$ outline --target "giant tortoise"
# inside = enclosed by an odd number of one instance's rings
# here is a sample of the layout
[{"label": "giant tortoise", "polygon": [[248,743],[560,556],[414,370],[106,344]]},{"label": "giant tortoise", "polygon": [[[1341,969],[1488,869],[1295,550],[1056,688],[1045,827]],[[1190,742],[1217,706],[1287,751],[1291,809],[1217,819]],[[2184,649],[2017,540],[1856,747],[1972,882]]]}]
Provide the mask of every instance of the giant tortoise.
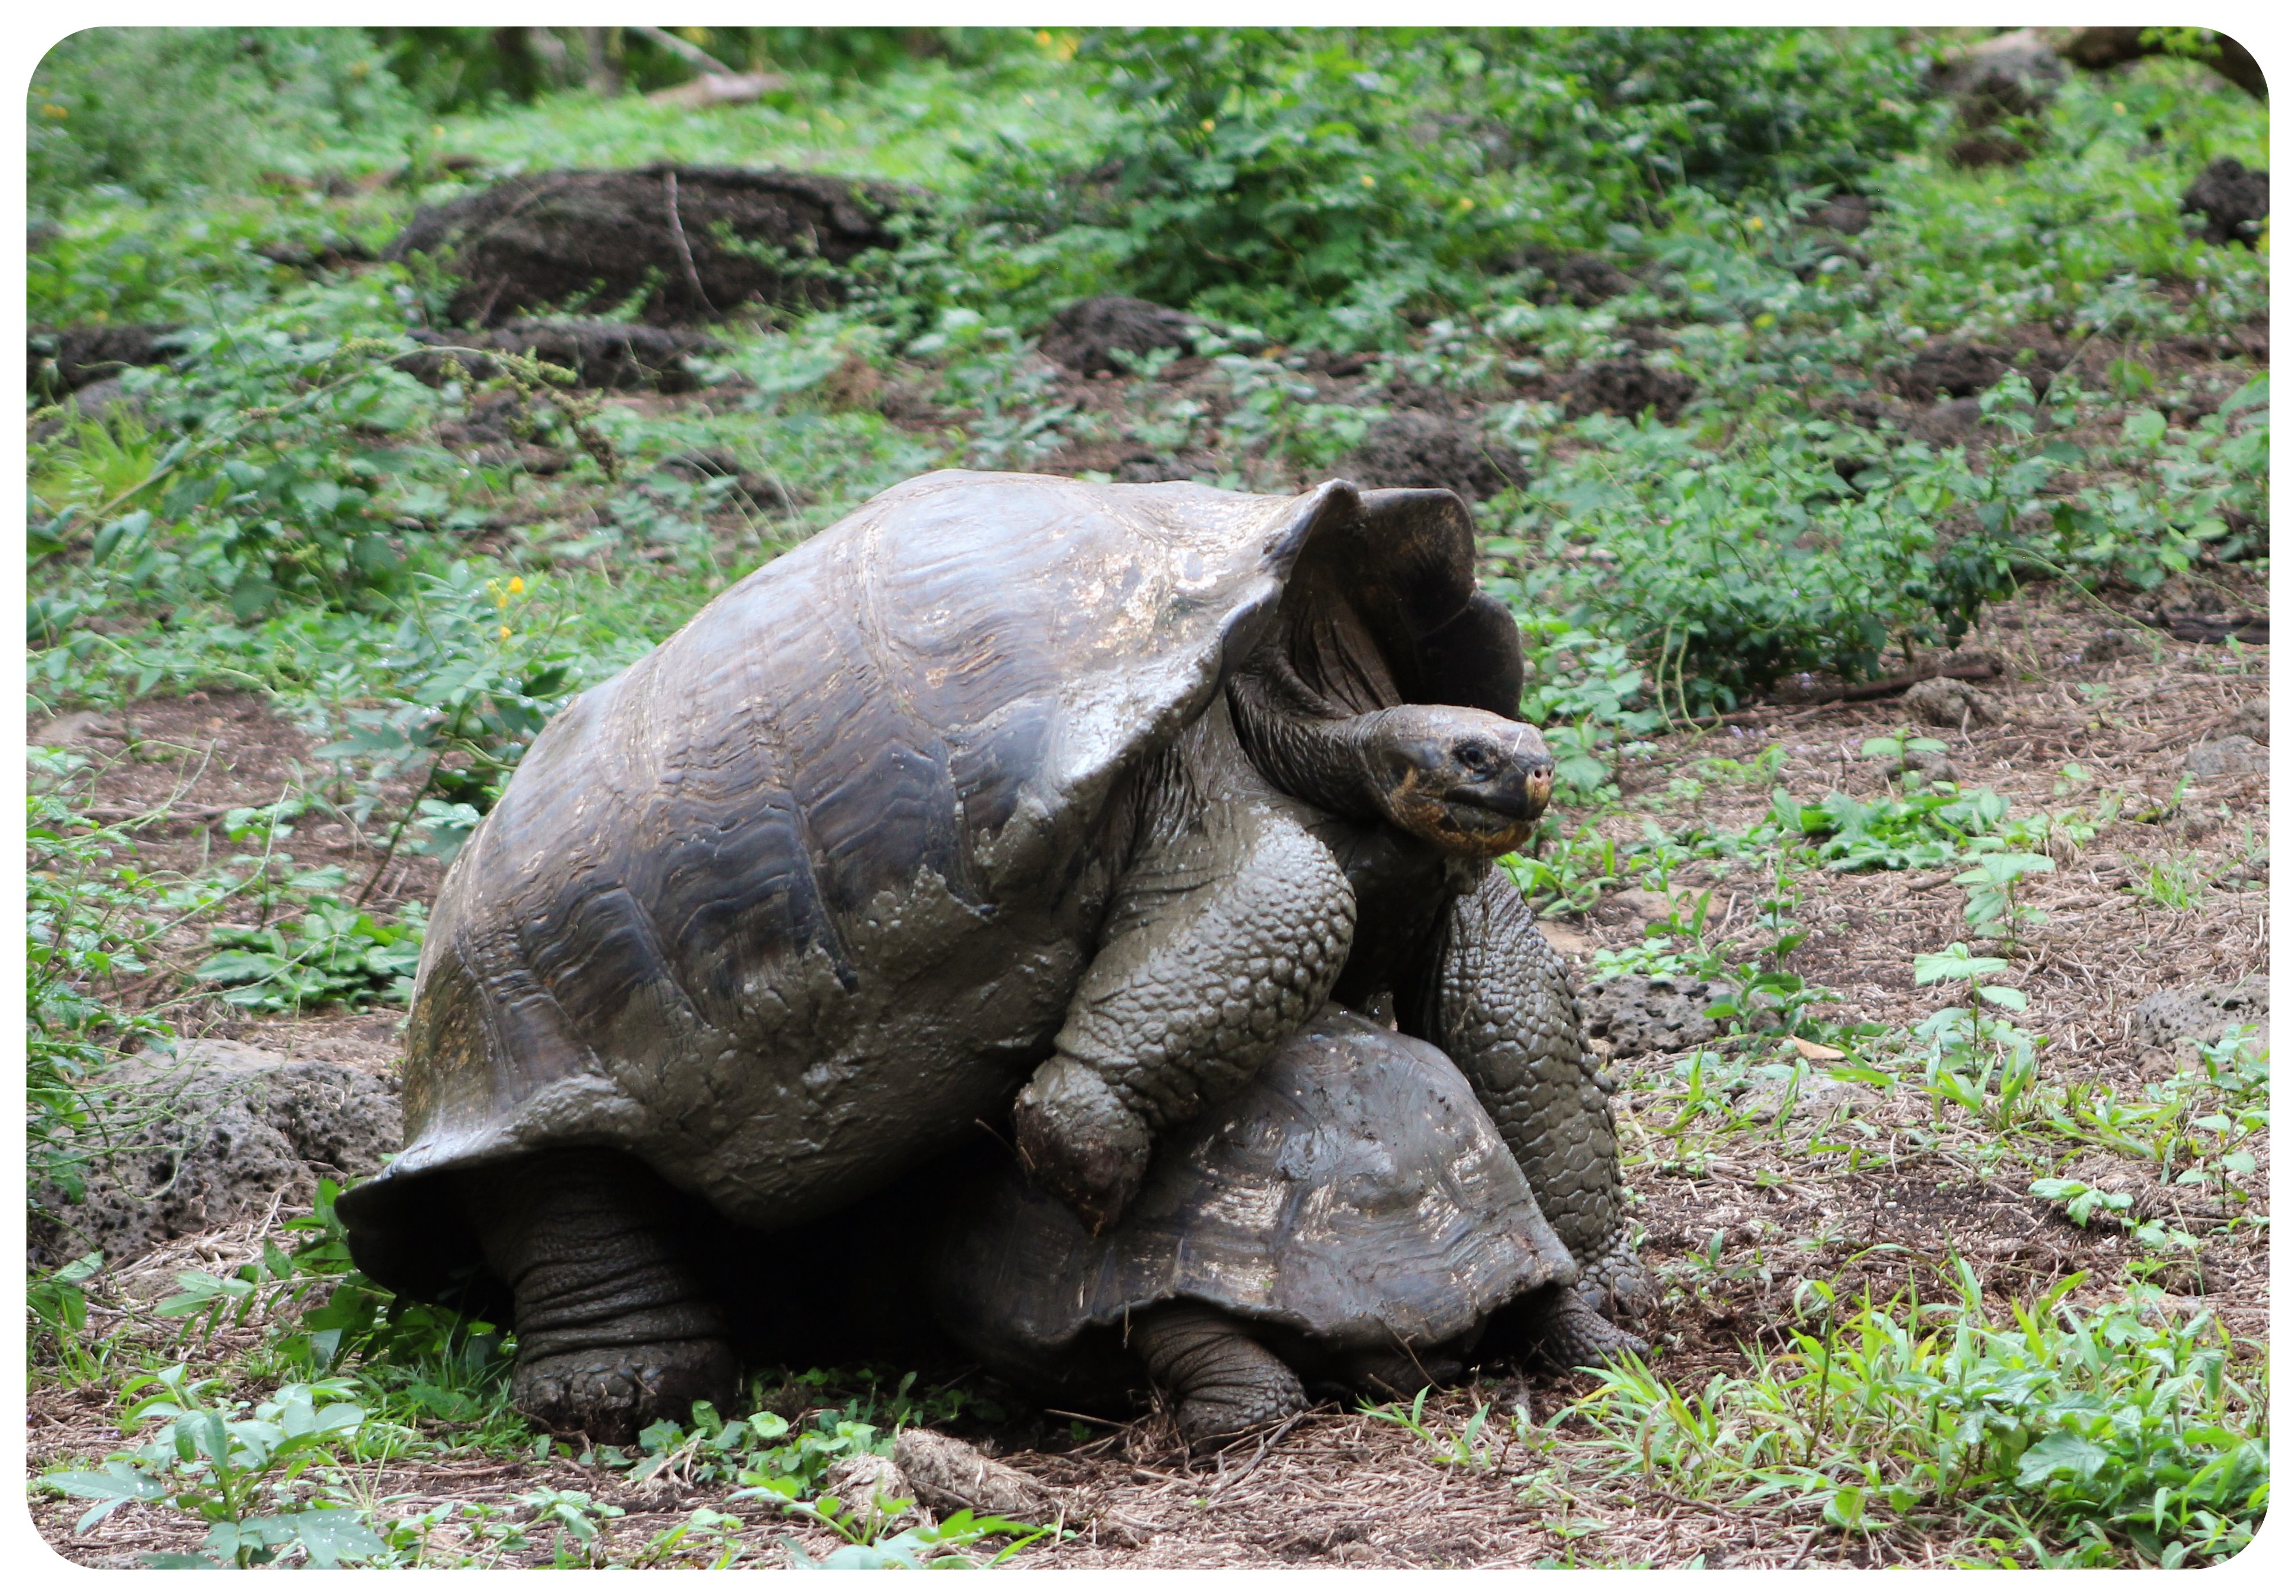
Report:
[{"label": "giant tortoise", "polygon": [[[1116,1226],[1095,1236],[1063,1205],[1034,1186],[1009,1158],[980,1159],[941,1189],[920,1281],[933,1314],[963,1348],[1008,1381],[1069,1403],[1105,1401],[1147,1373],[1167,1392],[1185,1438],[1200,1447],[1287,1417],[1307,1405],[1302,1379],[1401,1395],[1453,1373],[1494,1325],[1572,1286],[1578,1268],[1539,1210],[1515,1158],[1457,1068],[1438,1050],[1334,1003],[1281,1045],[1245,1087],[1160,1141],[1140,1193]],[[1544,1351],[1571,1363],[1612,1349],[1601,1322],[1569,1297],[1563,1312],[1546,1314]]]},{"label": "giant tortoise", "polygon": [[667,642],[572,703],[544,730],[452,867],[432,912],[415,987],[404,1088],[411,1142],[385,1174],[341,1199],[360,1266],[393,1289],[435,1297],[475,1266],[513,1293],[519,1406],[545,1423],[607,1439],[731,1390],[726,1313],[685,1241],[696,1203],[745,1226],[781,1230],[824,1218],[1007,1114],[1022,1163],[1093,1229],[1113,1224],[1140,1183],[1155,1134],[1237,1088],[1326,998],[1393,1004],[1406,1028],[1445,1049],[1475,1085],[1588,1285],[1618,1292],[1641,1279],[1624,1241],[1611,1110],[1559,964],[1492,859],[1528,838],[1548,793],[1550,758],[1518,711],[1522,667],[1515,624],[1473,581],[1472,520],[1453,495],[1325,484],[1296,497],[942,471],[898,485],[718,595]]}]

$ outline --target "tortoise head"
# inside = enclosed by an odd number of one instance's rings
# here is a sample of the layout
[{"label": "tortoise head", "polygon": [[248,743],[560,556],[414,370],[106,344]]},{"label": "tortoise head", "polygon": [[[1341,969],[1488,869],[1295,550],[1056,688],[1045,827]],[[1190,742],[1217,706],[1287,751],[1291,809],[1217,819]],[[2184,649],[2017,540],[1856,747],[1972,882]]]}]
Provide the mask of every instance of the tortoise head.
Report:
[{"label": "tortoise head", "polygon": [[1443,705],[1405,704],[1361,717],[1358,751],[1374,802],[1391,823],[1452,855],[1487,859],[1512,851],[1529,839],[1551,795],[1554,761],[1536,729],[1483,709]]}]

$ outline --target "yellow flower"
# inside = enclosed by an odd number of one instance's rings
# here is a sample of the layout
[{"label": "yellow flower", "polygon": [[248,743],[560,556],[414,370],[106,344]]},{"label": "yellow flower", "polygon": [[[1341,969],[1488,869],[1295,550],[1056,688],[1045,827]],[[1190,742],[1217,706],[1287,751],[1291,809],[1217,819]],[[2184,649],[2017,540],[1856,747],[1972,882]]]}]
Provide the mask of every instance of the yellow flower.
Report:
[{"label": "yellow flower", "polygon": [[1367,174],[1364,174],[1359,180],[1362,185],[1367,189],[1375,187],[1375,179],[1374,176]]},{"label": "yellow flower", "polygon": [[1207,118],[1201,122],[1201,129],[1208,133],[1213,131],[1216,124],[1214,119]]},{"label": "yellow flower", "polygon": [[2126,103],[2115,102],[2112,108],[2116,114],[2126,114]]},{"label": "yellow flower", "polygon": [[1034,37],[1037,43],[1042,47],[1049,47],[1053,41],[1051,33],[1045,29],[1037,29]]},{"label": "yellow flower", "polygon": [[1462,197],[1457,202],[1456,209],[1463,214],[1471,210],[1474,208],[1475,202],[1471,197]]},{"label": "yellow flower", "polygon": [[1750,231],[1761,231],[1765,226],[1764,219],[1757,216],[1747,218],[1745,225]]},{"label": "yellow flower", "polygon": [[503,625],[498,629],[498,635],[501,640],[507,640],[512,634],[512,628],[506,625]]},{"label": "yellow flower", "polygon": [[521,593],[524,590],[522,577],[515,575],[510,580],[508,586],[508,592],[513,594]]},{"label": "yellow flower", "polygon": [[69,113],[66,108],[59,104],[48,103],[42,106],[43,114],[54,119],[64,119],[68,118]]}]

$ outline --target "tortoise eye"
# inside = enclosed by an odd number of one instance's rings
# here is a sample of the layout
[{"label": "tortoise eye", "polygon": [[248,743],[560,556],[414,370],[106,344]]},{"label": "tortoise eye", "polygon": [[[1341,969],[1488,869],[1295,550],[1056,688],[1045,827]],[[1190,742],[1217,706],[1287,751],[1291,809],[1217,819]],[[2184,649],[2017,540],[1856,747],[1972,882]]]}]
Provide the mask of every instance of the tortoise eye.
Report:
[{"label": "tortoise eye", "polygon": [[1496,761],[1496,753],[1488,745],[1477,741],[1467,741],[1456,746],[1454,751],[1455,759],[1469,772],[1480,774],[1490,769]]}]

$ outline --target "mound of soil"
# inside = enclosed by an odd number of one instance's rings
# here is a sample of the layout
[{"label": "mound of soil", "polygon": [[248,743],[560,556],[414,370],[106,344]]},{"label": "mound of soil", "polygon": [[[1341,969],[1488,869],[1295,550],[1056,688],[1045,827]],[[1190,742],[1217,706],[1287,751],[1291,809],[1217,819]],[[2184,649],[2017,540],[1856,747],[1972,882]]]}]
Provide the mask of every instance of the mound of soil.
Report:
[{"label": "mound of soil", "polygon": [[1536,268],[1544,280],[1533,296],[1537,303],[1550,304],[1565,299],[1580,308],[1589,308],[1625,293],[1633,287],[1632,279],[1606,257],[1590,251],[1563,252],[1532,247],[1507,258],[1503,264],[1509,272]]},{"label": "mound of soil", "polygon": [[165,364],[178,352],[173,336],[182,331],[179,324],[105,324],[31,330],[28,336],[28,388],[34,393],[59,397],[114,375],[127,367]]},{"label": "mound of soil", "polygon": [[374,250],[359,241],[337,235],[314,241],[280,240],[257,246],[254,252],[279,266],[299,271],[340,270],[353,265],[370,263],[377,259]]},{"label": "mound of soil", "polygon": [[1624,1058],[1650,1053],[1679,1052],[1710,1040],[1719,1034],[1719,1024],[1704,1012],[1726,994],[1705,981],[1678,980],[1672,978],[1625,975],[1590,981],[1581,990],[1580,1003],[1589,1038],[1610,1044],[1613,1057]]},{"label": "mound of soil", "polygon": [[1959,137],[1948,148],[1948,161],[1956,168],[1972,170],[1993,167],[2013,167],[2021,165],[2038,153],[2029,143],[2000,129],[1989,129]]},{"label": "mound of soil", "polygon": [[1111,294],[1096,296],[1070,305],[1054,315],[1038,342],[1039,352],[1056,364],[1086,377],[1122,373],[1114,352],[1142,357],[1159,348],[1174,349],[1184,355],[1192,351],[1202,322],[1177,309],[1130,296]]},{"label": "mound of soil", "polygon": [[1528,479],[1520,456],[1508,444],[1488,437],[1471,422],[1439,416],[1423,411],[1407,409],[1397,411],[1371,428],[1363,443],[1339,464],[1343,473],[1369,487],[1447,488],[1472,502],[1496,495],[1510,487],[1521,487]]},{"label": "mound of soil", "polygon": [[2236,158],[2220,157],[2212,160],[2181,198],[2180,211],[2205,218],[2196,232],[2204,241],[2221,246],[2236,241],[2253,250],[2268,215],[2268,172],[2246,168]]},{"label": "mound of soil", "polygon": [[1695,391],[1694,384],[1683,373],[1652,366],[1637,355],[1582,365],[1565,381],[1559,396],[1567,418],[1577,419],[1599,412],[1631,418],[1653,410],[1660,422],[1672,423]]},{"label": "mound of soil", "polygon": [[[425,345],[492,350],[524,355],[576,372],[580,388],[683,393],[698,389],[701,381],[685,363],[689,355],[713,353],[723,346],[694,331],[622,323],[529,320],[461,336],[419,331],[412,336]],[[497,364],[481,356],[423,352],[403,356],[395,364],[433,387],[448,381],[455,364],[474,379],[484,380],[497,374]]]},{"label": "mound of soil", "polygon": [[[2005,373],[2020,365],[2024,350],[2004,345],[1941,340],[1924,347],[1914,356],[1897,378],[1898,389],[1908,398],[1918,402],[1932,400],[1940,393],[1952,399],[1971,399],[1993,386]],[[2063,349],[2036,345],[2030,348],[2030,360],[2023,366],[2038,395],[2046,393],[2049,382],[2069,359]]]},{"label": "mound of soil", "polygon": [[644,295],[638,315],[649,323],[664,324],[716,317],[749,305],[827,305],[843,297],[843,267],[865,250],[890,248],[897,241],[884,224],[906,201],[893,185],[814,174],[661,164],[634,169],[554,171],[517,177],[440,206],[423,208],[384,254],[391,261],[419,253],[444,260],[463,283],[448,306],[453,319],[470,325],[501,325],[532,309],[599,312]]},{"label": "mound of soil", "polygon": [[1958,55],[1932,63],[1927,86],[1931,93],[1952,99],[1967,127],[1985,129],[2012,117],[2031,117],[2044,110],[2070,74],[2054,49],[2035,29],[2022,29],[1986,40]]},{"label": "mound of soil", "polygon": [[49,1191],[32,1218],[29,1252],[35,1265],[49,1267],[97,1248],[114,1264],[141,1256],[166,1241],[262,1216],[275,1203],[308,1204],[320,1178],[372,1174],[402,1144],[403,1119],[394,1084],[362,1068],[311,1060],[293,1060],[234,1042],[209,1039],[180,1043],[176,1056],[147,1055],[109,1076],[103,1133],[115,1151],[93,1165],[78,1205]]}]

